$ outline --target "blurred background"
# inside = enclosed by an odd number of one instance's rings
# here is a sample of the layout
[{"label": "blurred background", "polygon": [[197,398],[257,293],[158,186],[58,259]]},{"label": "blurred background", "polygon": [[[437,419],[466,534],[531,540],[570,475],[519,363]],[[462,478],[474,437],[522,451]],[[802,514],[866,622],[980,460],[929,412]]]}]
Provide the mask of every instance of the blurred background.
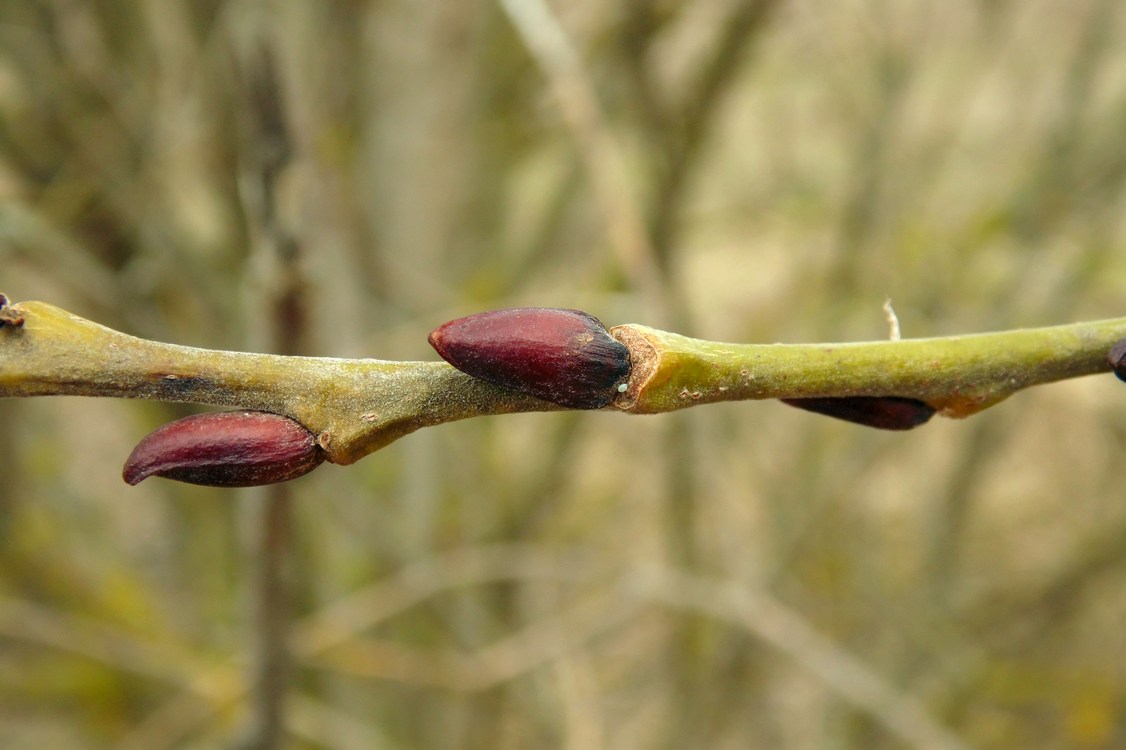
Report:
[{"label": "blurred background", "polygon": [[[0,5],[0,288],[14,300],[40,299],[135,335],[203,347],[390,359],[434,359],[426,333],[457,315],[515,305],[581,307],[611,325],[636,321],[714,340],[803,342],[886,338],[884,299],[892,298],[906,338],[1042,325],[1126,315],[1126,4],[1109,0],[809,2],[805,0],[553,0],[189,2],[6,0]],[[965,422],[940,419],[910,434],[881,433],[766,402],[714,405],[658,417],[574,412],[490,417],[422,430],[349,467],[326,466],[278,492],[215,490],[156,480],[127,488],[119,469],[135,442],[161,423],[200,410],[182,405],[67,398],[0,401],[0,742],[6,748],[1001,748],[1126,748],[1126,518],[1121,457],[1126,454],[1126,389],[1109,375],[1031,390]],[[280,502],[289,508],[279,547],[292,611],[262,606],[263,528]],[[285,637],[290,660],[272,681],[261,656]]]}]

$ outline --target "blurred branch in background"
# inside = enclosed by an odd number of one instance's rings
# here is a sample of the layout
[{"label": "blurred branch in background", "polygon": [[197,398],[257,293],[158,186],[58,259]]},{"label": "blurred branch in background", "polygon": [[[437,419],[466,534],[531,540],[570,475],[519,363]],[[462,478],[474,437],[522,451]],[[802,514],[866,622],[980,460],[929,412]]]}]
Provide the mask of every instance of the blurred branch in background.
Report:
[{"label": "blurred branch in background", "polygon": [[[294,146],[286,124],[287,114],[272,35],[267,29],[251,29],[252,38],[244,42],[240,52],[243,94],[244,146],[242,192],[253,250],[247,279],[251,306],[250,318],[267,321],[263,334],[269,348],[281,355],[301,355],[307,329],[306,286],[303,277],[303,252],[292,230],[298,217],[284,215],[278,186],[293,159]],[[287,700],[293,673],[288,638],[296,591],[306,586],[299,583],[291,489],[288,484],[282,483],[247,492],[256,496],[249,515],[249,530],[254,539],[250,558],[254,570],[255,626],[250,634],[254,641],[253,717],[244,747],[248,750],[277,750],[287,745]]]},{"label": "blurred branch in background", "polygon": [[[710,9],[716,16],[696,61],[692,60],[679,90],[661,78],[657,45],[659,34],[670,29],[659,18],[663,9],[643,0],[626,3],[619,44],[628,85],[622,88],[635,106],[638,136],[642,139],[646,189],[646,222],[660,276],[665,318],[674,330],[694,334],[693,306],[681,278],[686,214],[692,180],[702,166],[704,149],[731,87],[748,68],[741,63],[749,48],[764,34],[773,11],[779,4],[773,0],[733,0]],[[697,469],[701,441],[699,420],[677,415],[665,427],[663,453],[667,457],[665,486],[666,544],[670,561],[691,570],[702,566],[706,555],[701,554],[698,503],[703,485]],[[685,719],[663,744],[673,748],[696,742],[702,727],[709,723],[700,685],[710,677],[700,667],[699,653],[710,637],[704,626],[689,622],[679,636],[671,671]],[[692,15],[691,6],[676,12]]]},{"label": "blurred branch in background", "polygon": [[647,308],[655,314],[660,314],[663,285],[657,264],[658,260],[631,184],[625,159],[611,132],[592,84],[575,49],[545,0],[499,0],[523,40],[542,68],[554,92],[561,113],[572,133],[593,189],[604,211],[608,238],[617,255],[620,269],[637,295],[648,301]]},{"label": "blurred branch in background", "polygon": [[[762,640],[781,651],[914,747],[952,750],[965,745],[933,722],[916,703],[810,628],[802,618],[765,593],[739,583],[689,576],[665,566],[643,566],[618,572],[587,550],[553,554],[527,545],[471,548],[417,563],[318,612],[297,627],[290,642],[295,653],[312,667],[376,679],[436,686],[456,691],[473,692],[488,690],[558,661],[635,622],[645,607],[655,605],[714,618]],[[362,637],[362,632],[423,604],[448,589],[484,586],[510,580],[529,585],[594,583],[600,591],[576,606],[566,606],[472,654],[420,651]],[[44,643],[175,682],[182,672],[198,668],[190,663],[157,667],[158,656],[114,634],[91,635],[78,622],[63,626],[26,605],[10,604],[1,621],[10,637]],[[160,737],[149,726],[129,739],[128,746],[155,748],[174,745],[183,732],[204,717],[181,707],[181,698],[161,711]],[[188,701],[210,700],[212,710],[221,710],[245,690],[234,671],[212,667],[206,681],[189,684]]]}]

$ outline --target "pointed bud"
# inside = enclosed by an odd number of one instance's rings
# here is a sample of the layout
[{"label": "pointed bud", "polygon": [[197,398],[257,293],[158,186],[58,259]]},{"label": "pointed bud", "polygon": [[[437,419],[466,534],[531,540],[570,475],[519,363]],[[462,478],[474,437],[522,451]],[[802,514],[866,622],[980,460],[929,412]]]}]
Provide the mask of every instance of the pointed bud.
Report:
[{"label": "pointed bud", "polygon": [[147,477],[155,475],[187,483],[221,487],[257,486],[290,480],[309,472],[321,463],[325,457],[311,432],[294,420],[273,413],[240,411],[193,415],[164,425],[148,435],[138,444],[126,461],[122,476],[128,484],[135,485]]},{"label": "pointed bud", "polygon": [[458,369],[476,378],[570,408],[595,409],[609,405],[629,377],[630,367],[629,350],[611,336],[597,318],[577,310],[541,308],[516,308],[482,313],[458,319],[444,324],[431,333],[429,342],[445,360]]},{"label": "pointed bud", "polygon": [[1108,362],[1119,379],[1126,381],[1126,339],[1122,339],[1112,348],[1108,354]]},{"label": "pointed bud", "polygon": [[779,399],[790,406],[879,429],[905,431],[926,423],[935,412],[934,408],[924,402],[914,399],[899,397],[824,397]]}]

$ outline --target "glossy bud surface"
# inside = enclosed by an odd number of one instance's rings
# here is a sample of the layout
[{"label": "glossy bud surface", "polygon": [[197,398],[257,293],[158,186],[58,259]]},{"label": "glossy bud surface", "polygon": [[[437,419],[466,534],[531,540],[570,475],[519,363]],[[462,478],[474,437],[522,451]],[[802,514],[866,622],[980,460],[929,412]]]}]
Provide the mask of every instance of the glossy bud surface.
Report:
[{"label": "glossy bud surface", "polygon": [[239,411],[193,415],[164,425],[148,435],[135,447],[125,464],[122,478],[132,486],[150,476],[159,476],[187,483],[220,487],[242,487],[263,485],[290,480],[309,472],[325,459],[311,431],[290,418],[266,412]]},{"label": "glossy bud surface", "polygon": [[444,324],[430,334],[429,342],[445,360],[458,369],[476,378],[570,408],[595,409],[609,405],[618,393],[618,386],[626,382],[630,371],[629,350],[611,336],[597,318],[577,310],[545,308],[517,308],[482,313],[454,320]]}]

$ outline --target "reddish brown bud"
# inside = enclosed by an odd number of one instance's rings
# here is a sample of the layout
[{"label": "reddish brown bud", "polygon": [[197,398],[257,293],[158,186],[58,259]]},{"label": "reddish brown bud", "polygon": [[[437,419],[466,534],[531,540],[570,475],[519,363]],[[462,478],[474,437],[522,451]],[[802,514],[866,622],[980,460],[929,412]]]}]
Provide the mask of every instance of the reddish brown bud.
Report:
[{"label": "reddish brown bud", "polygon": [[125,464],[122,478],[132,486],[153,475],[193,484],[223,487],[257,486],[290,480],[309,472],[324,460],[324,453],[318,446],[312,433],[296,421],[274,413],[242,411],[193,415],[164,425],[148,435],[135,447]]},{"label": "reddish brown bud", "polygon": [[1126,339],[1123,339],[1113,346],[1108,354],[1108,362],[1119,379],[1126,381]]},{"label": "reddish brown bud", "polygon": [[879,429],[903,431],[925,424],[936,410],[924,402],[914,399],[899,397],[857,397],[822,397],[781,399],[784,403],[798,408]]},{"label": "reddish brown bud", "polygon": [[430,334],[429,342],[445,360],[458,369],[476,378],[570,408],[595,409],[609,405],[629,377],[630,367],[629,349],[610,336],[598,318],[577,310],[541,308],[517,308],[481,313],[445,323]]}]

